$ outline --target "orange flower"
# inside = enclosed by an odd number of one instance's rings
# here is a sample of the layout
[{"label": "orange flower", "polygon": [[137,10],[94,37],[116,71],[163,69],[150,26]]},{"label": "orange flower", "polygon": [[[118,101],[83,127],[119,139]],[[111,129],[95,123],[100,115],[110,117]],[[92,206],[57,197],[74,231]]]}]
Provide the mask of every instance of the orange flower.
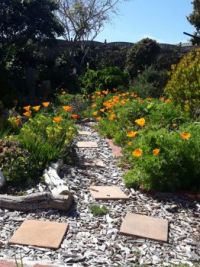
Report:
[{"label": "orange flower", "polygon": [[53,118],[53,122],[58,123],[60,123],[62,121],[62,117],[58,116]]},{"label": "orange flower", "polygon": [[29,111],[30,111],[31,106],[30,105],[28,106],[24,106],[23,109],[28,112]]},{"label": "orange flower", "polygon": [[35,112],[39,111],[41,106],[39,105],[40,106],[36,106],[32,107],[34,111],[37,111]]},{"label": "orange flower", "polygon": [[145,119],[144,118],[140,118],[140,119],[135,120],[135,123],[140,126],[143,127],[145,124]]},{"label": "orange flower", "polygon": [[15,121],[16,125],[18,126],[22,124],[21,118],[17,117],[16,116]]},{"label": "orange flower", "polygon": [[134,138],[136,137],[137,133],[136,131],[130,131],[127,133],[127,137]]},{"label": "orange flower", "polygon": [[71,117],[73,119],[79,119],[81,117],[77,114],[72,114]]},{"label": "orange flower", "polygon": [[103,108],[99,110],[102,112],[105,112],[105,109]]},{"label": "orange flower", "polygon": [[153,150],[153,155],[156,156],[158,156],[160,152],[160,149],[156,148]]},{"label": "orange flower", "polygon": [[48,107],[50,103],[51,102],[44,102],[41,104],[45,107]]},{"label": "orange flower", "polygon": [[166,98],[165,103],[171,103],[173,101],[171,99],[167,99]]},{"label": "orange flower", "polygon": [[187,132],[182,132],[180,135],[180,137],[184,140],[189,140],[191,138],[191,134]]},{"label": "orange flower", "polygon": [[141,149],[137,148],[138,149],[135,149],[132,153],[133,156],[138,158],[142,156],[143,152]]},{"label": "orange flower", "polygon": [[31,117],[31,111],[27,111],[22,114],[27,117]]},{"label": "orange flower", "polygon": [[97,119],[95,120],[99,121],[103,118],[100,116],[95,118]]},{"label": "orange flower", "polygon": [[72,106],[63,106],[64,111],[69,112],[73,111],[72,110]]}]

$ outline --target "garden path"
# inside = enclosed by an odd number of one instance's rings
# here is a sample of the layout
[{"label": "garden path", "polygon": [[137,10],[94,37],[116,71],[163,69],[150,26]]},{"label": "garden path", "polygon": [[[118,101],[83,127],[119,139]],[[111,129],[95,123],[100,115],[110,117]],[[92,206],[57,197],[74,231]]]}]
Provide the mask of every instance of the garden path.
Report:
[{"label": "garden path", "polygon": [[[95,148],[76,148],[76,156],[74,159],[74,164],[67,165],[63,165],[60,171],[60,176],[67,181],[70,190],[74,195],[76,206],[66,214],[50,210],[48,211],[38,211],[34,213],[26,213],[14,211],[0,210],[0,238],[1,242],[0,258],[6,258],[23,257],[24,262],[29,261],[52,263],[57,266],[134,266],[138,264],[149,264],[155,266],[170,266],[177,263],[187,263],[191,264],[200,259],[200,239],[198,226],[200,225],[199,215],[200,205],[196,202],[192,202],[183,198],[159,195],[155,198],[132,189],[126,189],[122,181],[123,170],[118,166],[119,161],[114,158],[107,140],[101,137],[94,129],[95,123],[91,122],[79,125],[80,131],[90,131],[90,135],[78,135],[75,142],[84,141],[97,142],[98,146]],[[60,248],[55,251],[48,249],[37,248],[24,246],[11,246],[7,243],[13,233],[18,227],[24,219],[46,219],[51,221],[68,222],[70,227],[66,235]],[[141,238],[137,238],[120,235],[119,231],[121,223],[127,212],[138,213],[161,218],[166,219],[170,222],[169,243],[163,243]],[[90,185],[118,185],[126,194],[130,196],[128,203],[122,200],[114,201],[95,201],[88,190]],[[109,211],[107,215],[100,217],[96,217],[92,215],[90,208],[91,204],[105,205]],[[90,162],[95,159],[98,159],[106,165],[102,167],[95,166]]]}]

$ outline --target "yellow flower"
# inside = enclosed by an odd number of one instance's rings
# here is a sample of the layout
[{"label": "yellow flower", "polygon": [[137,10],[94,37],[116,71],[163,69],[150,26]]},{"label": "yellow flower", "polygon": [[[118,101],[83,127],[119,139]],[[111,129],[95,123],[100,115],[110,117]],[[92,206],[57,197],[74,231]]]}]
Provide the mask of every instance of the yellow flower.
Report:
[{"label": "yellow flower", "polygon": [[132,153],[133,156],[138,158],[142,156],[143,152],[141,149],[137,148],[138,149],[135,149]]},{"label": "yellow flower", "polygon": [[31,111],[27,111],[22,114],[27,117],[31,117]]},{"label": "yellow flower", "polygon": [[97,106],[95,102],[93,105],[92,103],[92,108],[95,108]]},{"label": "yellow flower", "polygon": [[103,108],[99,110],[102,112],[105,112],[105,109]]},{"label": "yellow flower", "polygon": [[45,107],[48,107],[50,103],[51,102],[44,102],[41,104]]},{"label": "yellow flower", "polygon": [[64,111],[69,112],[73,111],[72,110],[72,106],[63,106]]},{"label": "yellow flower", "polygon": [[40,105],[32,107],[35,112],[36,110],[36,112],[40,110]]},{"label": "yellow flower", "polygon": [[117,116],[113,113],[109,116],[109,120],[111,121],[115,120]]},{"label": "yellow flower", "polygon": [[30,111],[31,106],[30,105],[28,106],[24,106],[23,109],[28,112],[29,111]]},{"label": "yellow flower", "polygon": [[98,112],[96,111],[92,113],[93,116],[97,116]]},{"label": "yellow flower", "polygon": [[140,118],[140,119],[135,120],[135,123],[140,126],[143,127],[145,124],[145,119],[144,118]]},{"label": "yellow flower", "polygon": [[58,116],[53,118],[53,122],[58,123],[60,123],[62,121],[62,117]]},{"label": "yellow flower", "polygon": [[191,134],[187,132],[182,132],[180,135],[180,137],[184,140],[189,140],[191,138]]},{"label": "yellow flower", "polygon": [[132,142],[130,141],[126,144],[129,146],[133,145],[132,144]]},{"label": "yellow flower", "polygon": [[158,156],[160,152],[160,149],[156,148],[153,150],[153,155],[156,156]]},{"label": "yellow flower", "polygon": [[130,131],[127,133],[127,137],[134,138],[136,137],[137,133],[137,131]]}]

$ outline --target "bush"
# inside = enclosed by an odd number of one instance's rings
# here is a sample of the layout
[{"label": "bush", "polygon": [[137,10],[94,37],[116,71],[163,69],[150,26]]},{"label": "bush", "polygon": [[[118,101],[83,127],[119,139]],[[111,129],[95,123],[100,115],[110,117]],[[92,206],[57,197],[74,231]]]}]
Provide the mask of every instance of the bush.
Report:
[{"label": "bush", "polygon": [[[200,124],[191,124],[182,126],[179,130],[170,132],[165,129],[161,129],[158,131],[152,131],[141,133],[128,149],[129,153],[129,160],[133,167],[125,176],[125,182],[128,187],[139,187],[147,190],[151,189],[163,191],[171,191],[173,192],[183,190],[200,191],[200,142],[199,138],[200,132]],[[131,153],[137,149],[140,149],[143,153],[137,157]]]},{"label": "bush", "polygon": [[181,104],[184,109],[189,110],[194,117],[200,116],[200,85],[199,87],[200,79],[200,48],[198,48],[185,55],[177,65],[172,65],[171,77],[166,86],[165,91],[169,96],[173,98],[174,101]]},{"label": "bush", "polygon": [[7,140],[0,140],[0,169],[2,169],[2,171],[5,177],[7,182],[10,183],[18,185],[20,184],[23,185],[27,185],[32,182],[35,182],[36,180],[39,176],[40,169],[38,164],[34,164],[34,163],[31,158],[31,154],[19,144],[21,143],[13,141]]},{"label": "bush", "polygon": [[66,154],[68,146],[70,145],[74,136],[75,130],[72,123],[69,118],[67,118],[68,114],[65,115],[63,111],[62,122],[58,123],[53,122],[54,116],[50,114],[46,113],[45,114],[39,113],[33,118],[29,119],[29,121],[23,125],[19,134],[17,138],[23,146],[25,148],[31,153],[32,160],[43,166],[52,161],[64,157]]},{"label": "bush", "polygon": [[82,91],[85,92],[89,93],[93,92],[98,89],[100,90],[107,89],[114,89],[112,88],[127,86],[128,82],[128,73],[121,71],[119,68],[115,67],[108,67],[101,70],[96,70],[98,71],[92,70],[88,70],[81,78]]},{"label": "bush", "polygon": [[133,45],[133,46],[130,50],[127,55],[126,66],[126,68],[132,78],[135,77],[149,66],[153,65],[156,60],[157,57],[160,52],[160,47],[158,43],[152,39],[146,38]]},{"label": "bush", "polygon": [[164,90],[168,77],[167,71],[158,71],[156,70],[151,66],[147,68],[140,74],[139,74],[133,84],[133,89],[139,96],[143,98],[150,97],[159,97],[163,95]]}]

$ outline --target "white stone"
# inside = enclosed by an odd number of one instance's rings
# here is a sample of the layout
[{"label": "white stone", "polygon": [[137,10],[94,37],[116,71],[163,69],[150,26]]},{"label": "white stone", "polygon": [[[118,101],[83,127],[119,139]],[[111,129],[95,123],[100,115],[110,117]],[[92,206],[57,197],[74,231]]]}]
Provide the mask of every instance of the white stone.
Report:
[{"label": "white stone", "polygon": [[6,181],[6,180],[2,172],[1,171],[0,169],[0,188],[4,186]]}]

